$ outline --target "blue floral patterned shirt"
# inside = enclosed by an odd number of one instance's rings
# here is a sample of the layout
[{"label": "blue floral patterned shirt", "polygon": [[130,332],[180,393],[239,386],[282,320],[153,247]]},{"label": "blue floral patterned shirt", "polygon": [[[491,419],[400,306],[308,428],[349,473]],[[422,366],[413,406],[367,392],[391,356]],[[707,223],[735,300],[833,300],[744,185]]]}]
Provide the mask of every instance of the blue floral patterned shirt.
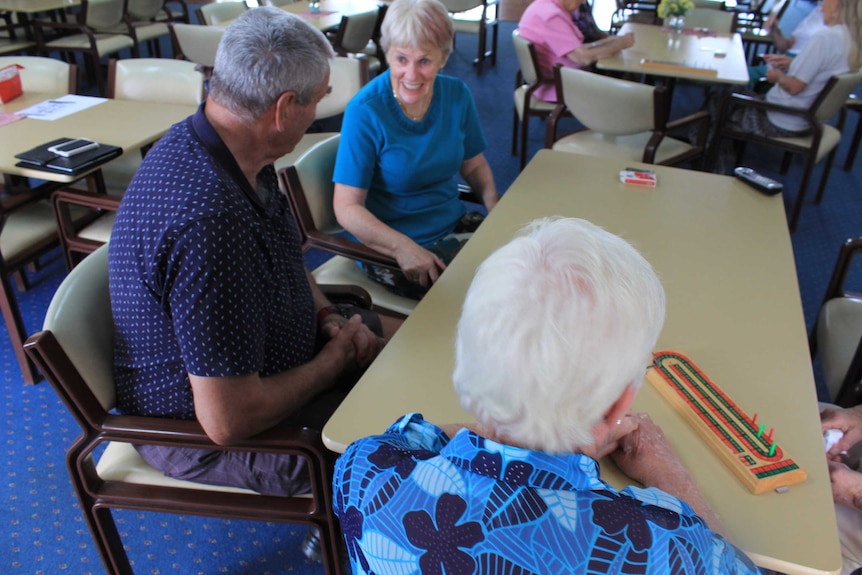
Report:
[{"label": "blue floral patterned shirt", "polygon": [[580,454],[556,455],[503,445],[463,429],[450,440],[439,428],[413,413],[399,419],[382,435],[362,439],[352,444],[336,464],[334,486],[336,515],[340,518],[354,574],[537,574],[602,573],[687,574],[714,573],[755,574],[760,572],[746,556],[709,529],[688,504],[657,489],[628,487],[619,493],[599,478],[598,463]]}]

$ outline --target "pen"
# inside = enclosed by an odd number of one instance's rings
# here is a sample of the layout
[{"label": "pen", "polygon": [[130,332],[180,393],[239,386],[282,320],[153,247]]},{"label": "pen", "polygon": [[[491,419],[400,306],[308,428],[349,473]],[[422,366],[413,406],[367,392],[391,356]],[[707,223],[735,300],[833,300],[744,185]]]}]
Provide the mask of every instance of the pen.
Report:
[{"label": "pen", "polygon": [[58,100],[50,100],[47,102],[51,103],[58,104],[73,104],[74,102]]}]

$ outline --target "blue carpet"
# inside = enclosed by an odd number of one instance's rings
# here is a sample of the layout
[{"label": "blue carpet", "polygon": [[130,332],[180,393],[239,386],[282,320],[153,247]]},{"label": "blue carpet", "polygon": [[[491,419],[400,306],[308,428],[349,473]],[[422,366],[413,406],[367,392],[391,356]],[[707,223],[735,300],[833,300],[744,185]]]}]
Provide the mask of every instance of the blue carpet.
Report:
[{"label": "blue carpet", "polygon": [[[80,431],[47,383],[24,387],[5,329],[0,334],[4,420],[3,480],[0,484],[0,508],[5,544],[0,547],[0,572],[26,574],[103,573],[102,565],[82,518],[65,469],[64,452]],[[136,573],[316,574],[324,573],[320,565],[307,561],[298,548],[306,529],[302,526],[123,511],[116,512],[117,522]],[[860,170],[857,166],[851,174],[834,168],[823,205],[805,205],[793,243],[806,324],[812,325],[840,244],[849,237],[862,234],[858,185]],[[512,92],[516,66],[510,38],[514,23],[502,23],[497,66],[476,77],[470,63],[477,50],[474,38],[460,37],[445,72],[466,80],[473,91],[489,144],[487,153],[499,190],[505,191],[518,174],[518,159],[509,154],[512,111]],[[32,275],[33,289],[18,296],[28,331],[39,330],[49,299],[66,272],[58,251],[38,273]],[[786,183],[785,201],[789,206],[795,195],[801,166],[796,161],[787,176],[778,175],[779,156],[751,147],[745,163]],[[699,107],[703,91],[697,86],[682,86],[674,96],[674,116]],[[530,129],[530,156],[543,146],[544,124],[534,121]],[[839,149],[838,162],[843,162],[848,143],[844,141]],[[316,254],[309,262],[312,267],[322,259]],[[848,130],[856,126],[854,117]]]}]

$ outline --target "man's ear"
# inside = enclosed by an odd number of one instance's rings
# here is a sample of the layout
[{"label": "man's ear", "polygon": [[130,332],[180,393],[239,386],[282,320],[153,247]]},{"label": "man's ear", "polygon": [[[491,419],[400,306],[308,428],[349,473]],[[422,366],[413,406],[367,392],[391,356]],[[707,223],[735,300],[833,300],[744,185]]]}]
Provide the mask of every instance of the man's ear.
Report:
[{"label": "man's ear", "polygon": [[281,94],[274,104],[275,118],[275,126],[278,131],[284,131],[288,124],[290,118],[293,112],[293,108],[297,105],[297,98],[296,93],[292,91],[288,91]]}]

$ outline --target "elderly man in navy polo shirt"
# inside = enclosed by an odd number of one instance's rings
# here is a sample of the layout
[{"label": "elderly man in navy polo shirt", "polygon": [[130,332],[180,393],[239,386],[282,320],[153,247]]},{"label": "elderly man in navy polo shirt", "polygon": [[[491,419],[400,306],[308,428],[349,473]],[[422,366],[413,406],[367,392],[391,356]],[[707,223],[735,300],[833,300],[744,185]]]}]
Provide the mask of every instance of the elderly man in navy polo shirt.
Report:
[{"label": "elderly man in navy polo shirt", "polygon": [[[399,323],[366,311],[360,315],[336,313],[304,267],[299,234],[285,197],[279,192],[273,161],[292,150],[314,118],[316,105],[328,93],[331,46],[323,35],[299,18],[272,7],[248,11],[227,28],[217,53],[208,99],[196,114],[174,126],[147,156],[122,201],[110,245],[110,288],[116,328],[115,369],[119,410],[125,413],[198,420],[212,441],[224,446],[257,434],[285,420],[320,428],[343,395],[337,387],[371,362]],[[245,487],[265,494],[290,495],[308,490],[307,472],[301,457],[141,445],[139,451],[148,462],[170,476],[207,483]]]}]

